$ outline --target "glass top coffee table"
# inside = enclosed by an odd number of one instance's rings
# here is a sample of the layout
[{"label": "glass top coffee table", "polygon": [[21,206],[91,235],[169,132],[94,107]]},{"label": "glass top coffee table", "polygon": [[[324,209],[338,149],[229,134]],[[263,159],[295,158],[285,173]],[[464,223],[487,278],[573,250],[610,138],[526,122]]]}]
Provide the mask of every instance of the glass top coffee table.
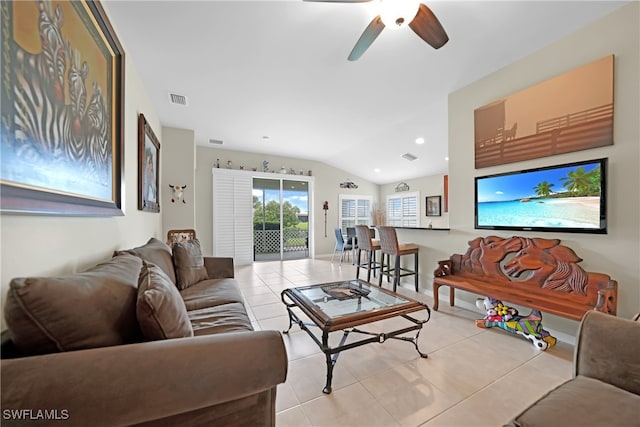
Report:
[{"label": "glass top coffee table", "polygon": [[[423,325],[430,319],[430,310],[426,304],[360,280],[344,281],[285,289],[281,294],[282,301],[286,306],[289,316],[289,328],[283,332],[287,334],[295,323],[316,342],[326,356],[327,376],[323,393],[330,394],[334,366],[340,352],[366,344],[375,342],[382,343],[388,339],[396,339],[413,343],[420,357],[426,358],[427,354],[421,352],[418,346],[418,338]],[[365,331],[355,328],[359,326],[394,317],[403,317],[412,324],[404,328],[387,332],[373,332]],[[337,347],[329,347],[329,333],[343,330],[343,335]],[[347,337],[351,332],[369,336],[346,344]],[[293,309],[298,308],[313,321],[313,323],[303,322]],[[426,318],[421,320],[408,315],[422,310],[426,310]],[[307,326],[318,327],[322,333],[321,338]],[[416,330],[415,337],[400,336]]]}]

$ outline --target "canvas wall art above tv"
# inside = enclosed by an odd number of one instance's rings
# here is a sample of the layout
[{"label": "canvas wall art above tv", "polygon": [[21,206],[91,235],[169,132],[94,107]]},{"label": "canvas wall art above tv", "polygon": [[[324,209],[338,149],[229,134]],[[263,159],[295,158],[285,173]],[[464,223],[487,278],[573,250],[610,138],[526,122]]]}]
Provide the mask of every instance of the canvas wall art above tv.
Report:
[{"label": "canvas wall art above tv", "polygon": [[477,177],[475,179],[475,229],[481,229],[594,233],[603,234],[607,233],[606,182],[607,158],[602,158],[534,169]]}]

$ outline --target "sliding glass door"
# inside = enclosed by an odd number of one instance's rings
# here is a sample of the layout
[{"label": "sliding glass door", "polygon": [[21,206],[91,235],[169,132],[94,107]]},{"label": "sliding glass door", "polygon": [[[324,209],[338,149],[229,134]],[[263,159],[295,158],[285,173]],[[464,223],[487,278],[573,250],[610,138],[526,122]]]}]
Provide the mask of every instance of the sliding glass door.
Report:
[{"label": "sliding glass door", "polygon": [[253,181],[253,213],[254,261],[297,259],[309,257],[309,182],[290,179],[255,177]]}]

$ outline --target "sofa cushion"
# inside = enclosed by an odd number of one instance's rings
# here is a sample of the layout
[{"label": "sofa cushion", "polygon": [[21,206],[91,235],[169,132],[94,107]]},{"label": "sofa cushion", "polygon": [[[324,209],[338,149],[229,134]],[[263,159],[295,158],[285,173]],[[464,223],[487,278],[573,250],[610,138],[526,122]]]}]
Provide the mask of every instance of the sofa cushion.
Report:
[{"label": "sofa cushion", "polygon": [[229,332],[252,331],[253,328],[246,312],[244,305],[240,303],[230,303],[226,304],[189,311],[188,314],[194,331],[194,335],[205,335]]},{"label": "sofa cushion", "polygon": [[138,284],[137,317],[140,327],[145,338],[153,340],[194,336],[184,303],[176,287],[159,267],[145,261],[141,270]]},{"label": "sofa cushion", "polygon": [[142,263],[138,257],[123,254],[97,265],[82,273],[59,277],[44,277],[14,278],[10,283],[5,308],[5,317],[11,337],[18,349],[25,354],[38,354],[116,345],[140,341],[141,334],[136,317],[136,303],[138,278]]},{"label": "sofa cushion", "polygon": [[199,240],[194,239],[185,241],[174,243],[172,247],[173,251],[173,259],[176,272],[177,280],[176,284],[180,290],[185,289],[192,285],[208,278],[207,270],[204,265],[204,261]]},{"label": "sofa cushion", "polygon": [[188,311],[224,304],[232,302],[243,303],[243,298],[241,293],[238,288],[237,283],[234,279],[208,279],[193,285],[186,289],[180,291],[181,296]]},{"label": "sofa cushion", "polygon": [[598,427],[625,426],[638,425],[638,408],[640,408],[640,396],[626,391],[601,381],[588,377],[578,376],[572,380],[568,381],[548,393],[535,403],[526,409],[508,425],[520,427],[547,426],[589,426]]},{"label": "sofa cushion", "polygon": [[125,253],[133,255],[138,257],[145,261],[151,262],[162,269],[174,285],[176,282],[176,273],[174,267],[171,248],[161,241],[155,238],[151,238],[145,245],[126,250],[116,251],[114,255]]}]

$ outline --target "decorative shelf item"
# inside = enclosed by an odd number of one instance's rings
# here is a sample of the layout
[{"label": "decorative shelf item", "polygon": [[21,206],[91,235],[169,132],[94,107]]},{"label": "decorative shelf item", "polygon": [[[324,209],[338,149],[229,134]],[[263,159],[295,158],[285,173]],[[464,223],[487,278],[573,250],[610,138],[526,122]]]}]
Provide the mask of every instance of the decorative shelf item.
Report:
[{"label": "decorative shelf item", "polygon": [[345,181],[340,183],[340,188],[357,189],[358,187],[359,186],[352,181],[348,179]]},{"label": "decorative shelf item", "polygon": [[395,192],[398,192],[409,191],[410,189],[409,185],[404,182],[400,182],[395,188]]}]

